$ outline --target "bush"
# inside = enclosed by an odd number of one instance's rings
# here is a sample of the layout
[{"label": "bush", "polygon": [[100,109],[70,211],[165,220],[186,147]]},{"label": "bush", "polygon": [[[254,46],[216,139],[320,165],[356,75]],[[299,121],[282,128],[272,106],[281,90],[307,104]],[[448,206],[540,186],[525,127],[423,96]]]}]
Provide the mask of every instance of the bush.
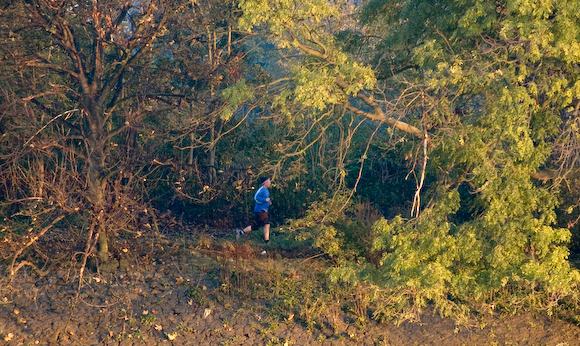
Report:
[{"label": "bush", "polygon": [[311,240],[314,247],[319,248],[339,262],[360,261],[375,263],[378,258],[376,253],[373,249],[373,241],[375,234],[372,226],[381,216],[379,211],[368,202],[353,202],[346,192],[341,192],[332,197],[322,194],[319,201],[313,202],[302,219],[289,220],[287,228],[290,232],[297,232],[296,239],[302,241]]},{"label": "bush", "polygon": [[[448,220],[459,209],[461,202],[458,190],[445,191],[441,188],[437,204],[425,210],[419,218],[407,221],[398,216],[390,220],[380,219],[367,231],[360,222],[348,217],[354,206],[342,195],[313,204],[304,219],[292,221],[291,226],[300,230],[300,237],[313,237],[315,245],[337,260],[338,265],[328,271],[332,281],[351,283],[355,286],[362,283],[374,289],[372,296],[374,317],[380,320],[394,320],[398,322],[416,319],[424,307],[431,304],[443,315],[464,323],[468,321],[470,312],[498,311],[512,313],[527,309],[546,312],[551,315],[560,308],[559,302],[565,297],[577,302],[577,290],[580,274],[567,262],[568,250],[566,246],[571,234],[567,229],[555,228],[548,224],[554,221],[548,208],[538,211],[531,205],[525,206],[515,199],[502,205],[487,204],[486,213],[495,215],[503,210],[505,222],[497,222],[500,216],[490,218],[485,215],[456,225]],[[543,198],[542,193],[528,186],[532,191],[521,189],[521,193]],[[368,236],[374,236],[371,249],[366,246]]]}]

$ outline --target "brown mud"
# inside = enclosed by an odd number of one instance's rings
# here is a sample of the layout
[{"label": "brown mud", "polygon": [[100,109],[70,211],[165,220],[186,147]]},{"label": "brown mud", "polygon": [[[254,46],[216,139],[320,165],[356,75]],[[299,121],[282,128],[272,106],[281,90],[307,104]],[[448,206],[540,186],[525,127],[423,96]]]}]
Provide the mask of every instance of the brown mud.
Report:
[{"label": "brown mud", "polygon": [[127,248],[126,257],[86,272],[83,286],[78,295],[78,279],[73,278],[75,271],[63,266],[42,277],[22,268],[11,283],[3,278],[0,289],[0,345],[14,346],[21,345],[317,345],[546,345],[554,346],[580,345],[580,327],[564,320],[532,313],[513,316],[489,315],[479,321],[477,326],[458,326],[451,320],[426,311],[418,323],[386,324],[368,320],[362,324],[352,311],[336,309],[321,315],[316,309],[330,308],[308,302],[295,302],[309,307],[294,307],[296,315],[273,304],[273,294],[287,298],[283,287],[266,287],[272,278],[288,284],[287,278],[300,285],[302,278],[324,272],[324,264],[317,258],[287,258],[286,254],[274,249],[265,256],[258,256],[259,250],[249,242],[238,244],[227,241],[218,249],[211,249],[211,240],[192,245],[165,246],[162,252],[132,254]]}]

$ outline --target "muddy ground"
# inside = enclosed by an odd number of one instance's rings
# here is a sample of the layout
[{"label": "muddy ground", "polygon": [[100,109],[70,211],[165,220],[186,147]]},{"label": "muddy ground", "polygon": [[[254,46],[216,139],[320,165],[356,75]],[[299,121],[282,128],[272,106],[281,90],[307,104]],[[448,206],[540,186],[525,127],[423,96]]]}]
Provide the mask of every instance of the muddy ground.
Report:
[{"label": "muddy ground", "polygon": [[[299,345],[547,345],[551,346],[580,345],[580,329],[577,325],[560,319],[534,314],[511,316],[491,315],[479,320],[477,325],[461,326],[428,311],[422,315],[420,323],[380,324],[370,320],[362,324],[353,311],[341,309],[319,314],[316,310],[330,307],[309,302],[278,301],[274,295],[287,299],[282,283],[300,283],[301,279],[324,272],[325,261],[309,255],[288,257],[285,251],[271,249],[266,256],[258,255],[260,249],[250,242],[242,243],[228,242],[215,249],[207,239],[196,244],[166,245],[162,252],[133,254],[128,248],[124,258],[88,271],[78,297],[78,280],[74,279],[75,267],[61,266],[42,278],[25,268],[20,270],[11,284],[4,278],[0,290],[0,345]],[[272,277],[279,281],[280,285],[267,287]],[[280,303],[288,309],[279,309]],[[309,304],[306,308],[297,304]],[[5,264],[0,269],[5,272]]]}]

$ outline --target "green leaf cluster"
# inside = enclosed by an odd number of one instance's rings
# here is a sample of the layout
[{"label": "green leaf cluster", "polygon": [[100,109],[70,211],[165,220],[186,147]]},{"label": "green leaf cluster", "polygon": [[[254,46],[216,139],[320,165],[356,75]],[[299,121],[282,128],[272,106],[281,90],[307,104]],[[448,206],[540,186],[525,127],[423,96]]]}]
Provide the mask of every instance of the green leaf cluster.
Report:
[{"label": "green leaf cluster", "polygon": [[320,248],[326,253],[335,257],[350,258],[354,255],[352,248],[348,249],[348,245],[345,241],[344,233],[339,230],[335,225],[340,219],[344,217],[344,209],[352,206],[345,192],[329,198],[326,194],[321,195],[320,200],[312,203],[306,212],[306,216],[302,218],[288,221],[288,231],[297,233],[296,239],[302,241],[310,240],[313,241],[313,246]]},{"label": "green leaf cluster", "polygon": [[[310,24],[320,23],[323,19],[338,15],[336,8],[332,7],[328,1],[320,0],[305,1],[297,0],[241,0],[238,7],[244,12],[240,19],[239,24],[240,29],[250,31],[264,23],[268,23],[268,29],[276,35],[283,35],[287,30],[291,30],[303,22],[307,22]],[[288,47],[290,43],[279,42],[284,47]]]},{"label": "green leaf cluster", "polygon": [[[290,67],[294,82],[293,97],[292,101],[317,110],[324,110],[328,105],[344,103],[349,97],[364,89],[372,89],[376,83],[376,79],[372,70],[369,66],[352,60],[343,52],[335,41],[333,30],[333,19],[340,16],[339,7],[329,2],[316,0],[310,1],[289,0],[277,1],[253,0],[249,1],[241,1],[239,5],[243,12],[239,22],[239,28],[251,32],[257,27],[265,26],[277,45],[293,53],[299,52],[307,54],[301,60],[291,61]],[[336,83],[337,79],[347,83],[347,88],[340,88]],[[278,103],[285,102],[286,98],[278,98]]]},{"label": "green leaf cluster", "polygon": [[246,84],[245,80],[242,79],[232,86],[225,88],[222,92],[222,98],[226,101],[226,105],[220,114],[220,118],[227,121],[231,118],[235,110],[236,110],[245,102],[249,101],[253,101],[255,97],[253,90]]}]

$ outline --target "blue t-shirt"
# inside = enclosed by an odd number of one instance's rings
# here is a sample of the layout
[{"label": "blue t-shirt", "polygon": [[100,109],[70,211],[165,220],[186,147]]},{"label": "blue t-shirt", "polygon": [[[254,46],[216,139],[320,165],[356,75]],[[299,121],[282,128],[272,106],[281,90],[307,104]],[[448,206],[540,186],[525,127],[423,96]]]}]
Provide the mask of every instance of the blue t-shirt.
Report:
[{"label": "blue t-shirt", "polygon": [[270,197],[270,194],[268,189],[263,186],[260,186],[260,187],[257,191],[254,196],[254,199],[256,203],[254,208],[254,212],[259,212],[264,211],[268,212],[269,202],[265,200]]}]

